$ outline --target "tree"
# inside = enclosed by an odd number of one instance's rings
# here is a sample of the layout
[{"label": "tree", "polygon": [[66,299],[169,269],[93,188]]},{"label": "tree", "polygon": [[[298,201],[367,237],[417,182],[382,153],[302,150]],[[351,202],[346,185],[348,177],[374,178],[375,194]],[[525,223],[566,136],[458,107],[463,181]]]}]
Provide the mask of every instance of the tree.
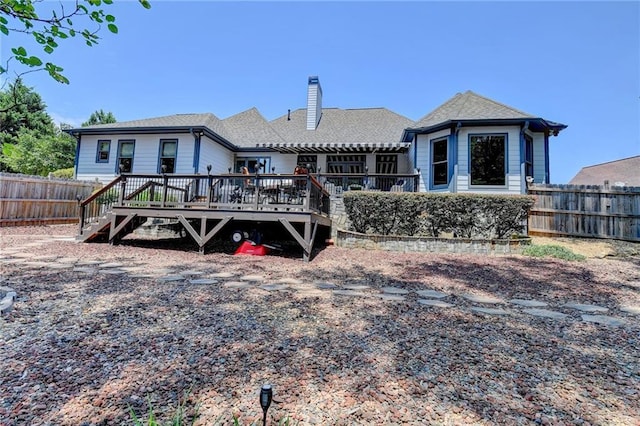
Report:
[{"label": "tree", "polygon": [[54,132],[50,134],[39,134],[33,130],[27,129],[20,130],[16,138],[16,143],[7,143],[2,146],[2,154],[0,161],[13,171],[19,173],[45,176],[54,171],[74,166],[76,143],[75,139],[56,127]]},{"label": "tree", "polygon": [[17,79],[15,82],[11,83],[5,91],[0,91],[0,142],[3,146],[6,143],[14,143],[19,131],[25,129],[32,130],[37,134],[50,134],[54,133],[55,126],[52,119],[45,111],[46,107],[39,94],[32,89],[24,85],[21,79]]},{"label": "tree", "polygon": [[[90,48],[98,43],[100,39],[99,34],[102,24],[106,24],[108,30],[117,35],[118,29],[115,16],[104,11],[103,6],[113,5],[113,0],[76,0],[71,9],[66,9],[62,2],[49,14],[42,15],[35,7],[41,0],[1,0],[0,5],[0,33],[8,37],[12,32],[23,33],[31,35],[47,55],[53,53],[58,46],[60,41],[73,37],[80,36]],[[52,78],[59,82],[68,84],[69,80],[62,74],[63,68],[51,62],[44,61],[40,56],[31,54],[22,46],[11,47],[12,56],[4,64],[0,64],[0,75],[8,73],[9,69],[9,64],[12,58],[33,71],[40,70],[46,70]],[[149,0],[137,0],[141,5],[147,9],[151,7]],[[31,71],[23,71],[18,77],[25,73]]]},{"label": "tree", "polygon": [[87,121],[83,122],[81,126],[83,127],[95,125],[102,124],[116,123],[116,119],[114,115],[110,112],[106,112],[101,109],[92,113]]},{"label": "tree", "polygon": [[52,171],[73,166],[74,162],[76,143],[75,139],[62,131],[64,124],[59,127],[55,126],[52,119],[46,112],[46,106],[37,92],[26,86],[18,79],[8,87],[6,91],[0,91],[0,170],[6,170],[19,173],[45,175]]}]

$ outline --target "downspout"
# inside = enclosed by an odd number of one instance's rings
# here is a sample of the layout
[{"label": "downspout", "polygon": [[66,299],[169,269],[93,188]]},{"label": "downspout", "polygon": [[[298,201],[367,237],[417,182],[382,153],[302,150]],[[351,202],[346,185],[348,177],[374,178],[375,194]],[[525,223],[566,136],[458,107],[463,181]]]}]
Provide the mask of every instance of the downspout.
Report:
[{"label": "downspout", "polygon": [[81,133],[77,133],[77,134],[72,133],[72,135],[76,140],[75,160],[74,161],[74,178],[77,179],[78,173],[79,158],[81,139]]},{"label": "downspout", "polygon": [[544,143],[545,165],[545,184],[550,184],[550,170],[549,157],[550,159],[549,152],[549,132],[545,130],[544,137]]},{"label": "downspout", "polygon": [[422,174],[417,164],[418,138],[418,134],[413,132],[413,140],[412,144],[414,149],[413,152],[413,173],[417,173],[418,175],[417,188],[415,188],[416,192],[422,192]]},{"label": "downspout", "polygon": [[452,193],[457,193],[458,164],[459,159],[458,156],[458,139],[459,133],[462,127],[462,123],[458,122],[455,129],[452,147],[452,157],[454,160],[453,172],[452,181]]},{"label": "downspout", "polygon": [[194,138],[194,150],[193,163],[192,165],[194,169],[194,173],[198,173],[199,163],[200,152],[201,138],[202,133],[201,132],[195,133],[191,127],[189,131]]},{"label": "downspout", "polygon": [[526,169],[525,165],[526,157],[525,131],[529,128],[529,121],[526,121],[521,128],[520,133],[520,174],[521,188],[520,193],[525,194],[527,189],[526,174]]}]

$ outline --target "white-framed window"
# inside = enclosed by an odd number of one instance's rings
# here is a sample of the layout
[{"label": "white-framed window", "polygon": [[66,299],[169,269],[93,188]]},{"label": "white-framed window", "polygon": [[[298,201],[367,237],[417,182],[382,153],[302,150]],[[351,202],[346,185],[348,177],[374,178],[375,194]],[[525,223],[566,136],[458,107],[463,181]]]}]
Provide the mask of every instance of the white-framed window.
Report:
[{"label": "white-framed window", "polygon": [[96,163],[108,163],[109,161],[110,148],[111,140],[98,140],[97,144]]},{"label": "white-framed window", "polygon": [[449,184],[448,150],[448,137],[445,137],[437,139],[431,141],[431,187],[441,187]]},{"label": "white-framed window", "polygon": [[177,149],[178,143],[178,139],[161,139],[160,142],[159,158],[158,167],[158,173],[175,173],[176,167]]},{"label": "white-framed window", "polygon": [[529,176],[534,177],[533,158],[533,138],[525,133],[524,137],[525,143],[525,157],[524,155],[525,163],[525,177]]},{"label": "white-framed window", "polygon": [[507,160],[507,134],[473,134],[469,136],[469,163],[470,181],[471,185],[482,186],[506,186]]},{"label": "white-framed window", "polygon": [[118,140],[118,160],[116,164],[116,172],[123,173],[131,173],[133,169],[133,165],[135,146],[135,140]]}]

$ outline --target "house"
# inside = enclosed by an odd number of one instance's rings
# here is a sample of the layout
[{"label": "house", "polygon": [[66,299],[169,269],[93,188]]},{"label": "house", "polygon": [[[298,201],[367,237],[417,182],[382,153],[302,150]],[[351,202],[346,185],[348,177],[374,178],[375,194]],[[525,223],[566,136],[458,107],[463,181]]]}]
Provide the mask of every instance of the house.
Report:
[{"label": "house", "polygon": [[340,109],[323,107],[321,82],[315,76],[308,79],[306,108],[297,109],[268,122],[255,107],[222,120],[213,114],[183,114],[71,129],[78,142],[75,169],[76,179],[110,182],[121,173],[150,174],[177,174],[238,173],[244,166],[252,173],[291,173],[298,164],[323,177],[323,181],[345,191],[353,184],[383,190],[433,191],[456,192],[525,193],[527,176],[535,182],[549,182],[549,137],[557,135],[565,126],[509,107],[469,91],[455,96],[416,122],[385,108]]},{"label": "house", "polygon": [[640,155],[627,158],[584,167],[572,178],[568,184],[577,185],[633,186],[640,187]]}]

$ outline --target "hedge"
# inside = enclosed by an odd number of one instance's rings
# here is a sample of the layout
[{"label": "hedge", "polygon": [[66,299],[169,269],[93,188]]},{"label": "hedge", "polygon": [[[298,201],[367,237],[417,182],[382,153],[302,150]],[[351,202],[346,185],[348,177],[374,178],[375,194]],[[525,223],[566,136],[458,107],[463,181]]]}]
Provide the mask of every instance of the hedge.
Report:
[{"label": "hedge", "polygon": [[513,195],[403,193],[355,191],[344,194],[345,209],[353,230],[357,232],[387,235],[421,235],[438,237],[443,233],[453,233],[454,236],[466,238],[506,238],[522,232],[530,209],[534,203],[534,198],[530,196]]}]

